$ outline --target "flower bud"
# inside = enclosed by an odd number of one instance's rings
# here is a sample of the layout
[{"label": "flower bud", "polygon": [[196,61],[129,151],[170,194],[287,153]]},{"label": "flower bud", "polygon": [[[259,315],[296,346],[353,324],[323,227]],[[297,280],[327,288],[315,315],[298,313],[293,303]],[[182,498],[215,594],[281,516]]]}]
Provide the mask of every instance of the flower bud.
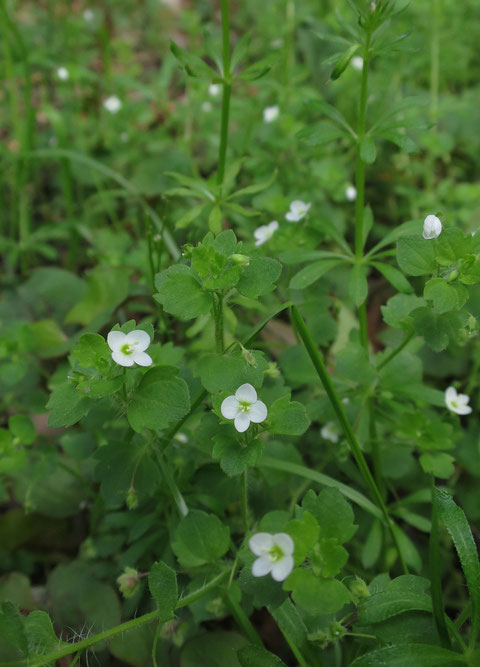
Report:
[{"label": "flower bud", "polygon": [[280,376],[280,371],[278,368],[277,364],[274,362],[269,362],[268,365],[267,369],[264,371],[264,375],[272,378],[276,378]]},{"label": "flower bud", "polygon": [[140,582],[138,572],[136,569],[129,567],[125,567],[123,573],[116,579],[120,591],[126,600],[131,597],[139,590]]},{"label": "flower bud", "polygon": [[458,278],[459,274],[458,270],[457,269],[453,269],[455,270],[452,270],[447,279],[447,283],[448,281],[449,283],[454,281]]},{"label": "flower bud", "polygon": [[242,254],[233,254],[230,256],[230,260],[235,264],[243,266],[248,266],[250,262],[250,257],[247,256]]},{"label": "flower bud", "polygon": [[126,503],[128,510],[132,510],[137,508],[139,503],[135,488],[132,485],[128,490],[126,497]]},{"label": "flower bud", "polygon": [[355,580],[349,584],[350,591],[352,595],[354,602],[357,603],[362,599],[370,596],[370,592],[364,580],[357,576]]},{"label": "flower bud", "polygon": [[255,358],[255,357],[251,351],[242,346],[242,356],[249,366],[256,368],[257,366],[257,362]]}]

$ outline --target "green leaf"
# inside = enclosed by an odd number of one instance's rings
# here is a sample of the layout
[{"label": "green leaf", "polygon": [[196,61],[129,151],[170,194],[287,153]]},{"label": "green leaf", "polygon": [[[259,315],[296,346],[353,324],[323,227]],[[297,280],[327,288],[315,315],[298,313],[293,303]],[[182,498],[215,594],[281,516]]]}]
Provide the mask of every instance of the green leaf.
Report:
[{"label": "green leaf", "polygon": [[423,296],[427,301],[431,301],[435,311],[439,313],[446,313],[455,310],[460,310],[467,300],[469,296],[467,289],[462,284],[451,284],[439,276],[439,278],[433,278],[426,283]]},{"label": "green leaf", "polygon": [[272,185],[275,180],[277,175],[276,169],[268,180],[261,183],[253,184],[240,189],[230,194],[227,198],[227,200],[235,199],[236,198],[256,194],[265,190]]},{"label": "green leaf", "polygon": [[368,570],[377,562],[381,552],[383,539],[382,526],[378,520],[374,520],[366,539],[362,547],[361,554],[361,559],[363,567]]},{"label": "green leaf", "polygon": [[162,562],[155,562],[150,569],[148,580],[149,589],[156,603],[159,614],[158,622],[162,623],[173,618],[173,613],[178,601],[178,591],[176,575],[175,571]]},{"label": "green leaf", "polygon": [[310,424],[310,420],[303,404],[295,401],[291,402],[289,394],[276,400],[272,405],[269,410],[267,418],[269,423],[269,432],[281,435],[301,435],[307,430]]},{"label": "green leaf", "polygon": [[393,523],[392,530],[395,534],[400,550],[404,557],[405,562],[413,569],[418,572],[422,569],[422,560],[418,550],[414,543],[398,525],[394,524]]},{"label": "green leaf", "polygon": [[303,268],[296,274],[292,278],[289,285],[290,289],[303,289],[312,284],[328,272],[340,264],[344,261],[340,259],[333,259],[323,259],[313,263]]},{"label": "green leaf", "polygon": [[469,525],[464,512],[455,502],[447,491],[434,488],[433,493],[433,500],[440,519],[449,533],[453,541],[464,573],[473,607],[472,628],[471,632],[477,637],[480,624],[480,565],[477,548]]},{"label": "green leaf", "polygon": [[143,376],[128,406],[127,415],[129,423],[133,430],[140,432],[145,428],[157,430],[164,429],[171,423],[179,420],[189,412],[190,404],[188,388],[184,380],[176,377],[178,369],[169,366],[151,368]]},{"label": "green leaf", "polygon": [[129,289],[129,270],[124,267],[99,266],[89,272],[86,292],[82,299],[70,310],[65,319],[66,323],[77,323],[88,326],[96,317],[101,317],[106,321],[119,304],[127,298]]},{"label": "green leaf", "polygon": [[339,544],[337,538],[322,538],[316,548],[312,560],[316,567],[320,568],[320,573],[322,577],[327,578],[334,577],[342,570],[348,559],[349,555],[345,548]]},{"label": "green leaf", "polygon": [[175,229],[183,229],[187,227],[198,218],[206,207],[206,203],[202,203],[192,207],[184,214],[178,218],[175,222]]},{"label": "green leaf", "polygon": [[453,474],[455,458],[450,455],[442,452],[428,452],[421,455],[419,461],[425,473],[432,474],[436,477],[440,478],[447,479]]},{"label": "green leaf", "polygon": [[299,611],[288,597],[280,606],[269,606],[268,610],[281,630],[287,634],[297,647],[302,647],[306,640],[307,636],[307,628],[303,619]]},{"label": "green leaf", "polygon": [[419,308],[412,312],[413,322],[415,330],[419,335],[423,336],[427,345],[436,352],[444,350],[447,346],[450,339],[455,340],[461,328],[463,322],[459,313],[452,312],[446,313],[437,313],[431,309],[426,308]]},{"label": "green leaf", "polygon": [[464,284],[468,285],[472,285],[477,284],[480,280],[480,257],[473,255],[466,255],[462,260],[459,265],[460,273],[460,281]]},{"label": "green leaf", "polygon": [[240,663],[241,667],[286,667],[284,662],[277,656],[268,651],[264,648],[253,645],[249,645],[237,651],[237,656]]},{"label": "green leaf", "polygon": [[349,284],[349,295],[353,302],[358,307],[364,302],[368,294],[368,287],[366,266],[362,264],[354,264],[350,273]]},{"label": "green leaf", "polygon": [[468,243],[469,239],[466,238],[464,233],[458,228],[444,229],[436,241],[434,246],[436,262],[442,266],[448,267],[464,256],[468,249]]},{"label": "green leaf", "polygon": [[368,135],[362,137],[360,144],[360,156],[363,162],[367,164],[371,164],[375,162],[376,156],[376,150],[375,143],[372,137]]},{"label": "green leaf", "polygon": [[312,572],[302,569],[295,569],[286,580],[283,585],[284,590],[291,591],[294,602],[305,611],[308,615],[326,615],[336,613],[352,600],[350,593],[343,583],[335,579],[323,580],[316,577]]},{"label": "green leaf", "polygon": [[375,370],[370,361],[368,353],[361,344],[350,342],[337,354],[336,367],[338,373],[346,378],[350,381],[361,383],[363,385],[371,381],[375,376]]},{"label": "green leaf", "polygon": [[418,151],[419,149],[418,145],[407,135],[400,132],[392,129],[393,130],[384,130],[375,134],[379,137],[385,139],[391,142],[407,153],[413,153]]},{"label": "green leaf", "polygon": [[54,320],[48,319],[43,319],[25,325],[24,334],[29,348],[40,358],[45,359],[56,357],[62,355],[69,349],[70,343],[67,337]]},{"label": "green leaf", "polygon": [[320,146],[345,136],[345,131],[334,125],[329,121],[321,121],[305,127],[296,134],[297,138],[310,146]]},{"label": "green leaf", "polygon": [[9,417],[8,422],[8,426],[11,433],[20,440],[21,444],[30,445],[35,441],[36,435],[35,427],[30,417],[26,415],[19,415],[21,414]]},{"label": "green leaf", "polygon": [[410,294],[413,292],[413,288],[403,274],[394,267],[390,265],[378,262],[371,262],[371,265],[375,268],[389,281],[391,285],[401,293]]},{"label": "green leaf", "polygon": [[48,425],[54,428],[71,426],[76,423],[86,415],[92,406],[92,402],[73,386],[68,381],[54,388],[46,407],[50,412],[48,420]]},{"label": "green leaf", "polygon": [[221,631],[217,630],[195,636],[187,641],[183,644],[179,664],[183,667],[201,667],[199,666],[211,667],[241,667],[241,664],[237,658],[237,651],[248,644],[248,640],[240,634],[229,631]]},{"label": "green leaf", "polygon": [[319,538],[319,527],[317,522],[312,514],[306,511],[303,514],[301,519],[294,519],[288,522],[282,531],[290,535],[295,543],[294,560],[296,566],[302,564],[305,559]]},{"label": "green leaf", "polygon": [[432,608],[431,597],[425,591],[430,585],[429,580],[413,575],[402,575],[391,581],[386,590],[374,594],[362,600],[359,605],[358,610],[360,624],[367,625],[380,622],[393,616],[412,610],[431,612]]},{"label": "green leaf", "polygon": [[261,456],[263,451],[263,444],[257,439],[244,445],[228,436],[221,433],[213,437],[213,443],[212,458],[220,461],[220,465],[223,471],[230,477],[238,475],[244,472],[247,467],[255,465]]},{"label": "green leaf", "polygon": [[405,644],[403,645],[385,647],[366,654],[358,658],[351,663],[350,667],[383,667],[388,665],[388,667],[454,667],[466,664],[465,660],[462,655],[437,646],[426,644]]},{"label": "green leaf", "polygon": [[205,80],[211,80],[219,76],[218,72],[211,68],[200,58],[178,46],[175,42],[171,41],[170,44],[170,50],[184,68],[188,76]]},{"label": "green leaf", "polygon": [[276,260],[266,257],[256,257],[251,259],[249,264],[244,267],[241,277],[236,287],[241,294],[250,298],[254,298],[272,291],[275,287],[275,281],[279,278],[282,268],[280,263]]},{"label": "green leaf", "polygon": [[[323,538],[336,538],[340,544],[348,541],[354,535],[357,530],[358,526],[354,524],[354,514],[350,505],[338,490],[333,488],[328,488],[321,491],[318,497],[313,490],[309,490],[304,496],[301,507],[303,511],[308,511],[314,516],[318,523],[320,528],[320,536]],[[299,515],[302,516],[301,510]]]},{"label": "green leaf", "polygon": [[95,457],[98,461],[95,471],[95,480],[101,483],[100,488],[103,497],[109,507],[118,507],[125,504],[127,494],[132,482],[133,473],[135,489],[140,503],[157,491],[158,483],[158,471],[145,445],[139,446],[138,441],[133,440],[129,442],[115,442],[99,448],[95,453]]},{"label": "green leaf", "polygon": [[51,619],[47,613],[43,611],[35,610],[28,615],[25,620],[25,628],[31,653],[38,655],[45,655],[68,644],[59,640],[54,631]]},{"label": "green leaf", "polygon": [[406,237],[400,238],[397,245],[397,260],[400,267],[407,275],[418,276],[432,274],[436,269],[434,243],[430,240],[426,240],[421,237],[414,236]]},{"label": "green leaf", "polygon": [[338,79],[345,70],[352,58],[361,48],[361,44],[356,43],[352,45],[345,51],[341,54],[330,76],[331,79],[334,80]]},{"label": "green leaf", "polygon": [[28,646],[27,637],[24,626],[24,619],[22,615],[14,605],[10,602],[3,602],[0,609],[0,637],[7,643],[16,649],[20,653],[19,657],[28,655]]},{"label": "green leaf", "polygon": [[201,566],[206,563],[215,562],[225,554],[229,547],[229,537],[230,533],[228,525],[224,525],[217,516],[198,510],[192,510],[180,522],[175,532],[172,548],[182,566],[189,568]]},{"label": "green leaf", "polygon": [[109,365],[111,357],[111,352],[106,341],[101,335],[88,333],[82,335],[72,351],[70,356],[72,363],[76,363],[83,368],[95,368],[100,371],[105,371]]},{"label": "green leaf", "polygon": [[216,234],[220,233],[222,230],[222,211],[219,205],[215,205],[211,210],[208,219],[208,226],[209,230]]},{"label": "green leaf", "polygon": [[162,304],[165,311],[185,321],[208,313],[212,306],[212,298],[211,294],[203,290],[200,283],[190,268],[184,265],[174,265],[156,275],[155,284],[159,293],[154,295],[155,300]]},{"label": "green leaf", "polygon": [[198,362],[196,375],[200,376],[201,381],[203,385],[208,392],[213,394],[222,391],[234,393],[243,383],[250,383],[258,389],[263,385],[263,375],[268,365],[263,356],[263,353],[256,351],[252,351],[253,358],[255,361],[255,365],[249,364],[245,358],[240,354],[224,355],[212,353],[202,356]]}]

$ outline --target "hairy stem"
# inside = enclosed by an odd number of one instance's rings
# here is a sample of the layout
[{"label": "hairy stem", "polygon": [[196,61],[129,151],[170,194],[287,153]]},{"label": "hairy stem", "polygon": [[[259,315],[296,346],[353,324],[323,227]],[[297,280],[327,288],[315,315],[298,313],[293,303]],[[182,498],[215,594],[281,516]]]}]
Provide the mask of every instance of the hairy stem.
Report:
[{"label": "hairy stem", "polygon": [[229,17],[230,11],[229,0],[221,0],[222,30],[222,39],[223,87],[220,136],[220,141],[218,162],[217,181],[221,187],[224,179],[229,123],[230,110],[231,88],[230,57],[230,34]]}]

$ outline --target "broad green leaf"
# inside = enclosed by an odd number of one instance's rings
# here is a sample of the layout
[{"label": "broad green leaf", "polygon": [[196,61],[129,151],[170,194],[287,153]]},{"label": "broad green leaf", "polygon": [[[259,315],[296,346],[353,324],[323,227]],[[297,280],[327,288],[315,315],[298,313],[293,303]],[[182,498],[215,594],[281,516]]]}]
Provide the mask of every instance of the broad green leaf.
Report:
[{"label": "broad green leaf", "polygon": [[189,568],[197,567],[206,563],[215,562],[225,554],[229,547],[229,526],[223,524],[217,516],[198,510],[192,510],[180,522],[175,532],[172,548],[182,566]]},{"label": "broad green leaf", "polygon": [[213,394],[222,391],[234,393],[242,384],[249,383],[253,385],[258,391],[263,383],[264,372],[268,365],[264,358],[263,353],[256,351],[252,351],[252,355],[256,365],[251,364],[240,354],[224,355],[212,353],[203,356],[198,360],[196,375],[199,375],[203,385],[208,392]]},{"label": "broad green leaf", "polygon": [[36,655],[45,655],[68,644],[60,640],[56,635],[53,628],[52,622],[47,612],[35,610],[28,615],[25,620],[25,629],[28,639],[30,652]]},{"label": "broad green leaf", "polygon": [[432,240],[426,240],[419,236],[412,236],[400,238],[397,245],[397,260],[400,267],[407,275],[420,276],[434,273],[436,267],[434,246]]},{"label": "broad green leaf", "polygon": [[330,258],[328,259],[323,259],[315,262],[303,268],[296,274],[292,278],[289,285],[290,289],[303,289],[312,284],[328,272],[343,262],[341,259],[334,259]]},{"label": "broad green leaf", "polygon": [[360,156],[363,162],[367,164],[371,164],[375,162],[376,156],[376,150],[375,143],[372,137],[368,135],[362,137],[360,144]]},{"label": "broad green leaf", "polygon": [[272,291],[275,287],[275,281],[279,278],[281,271],[281,264],[276,260],[266,257],[253,257],[248,265],[244,267],[241,277],[236,287],[241,294],[250,298],[254,298]]},{"label": "broad green leaf", "polygon": [[83,297],[68,313],[65,319],[66,323],[77,323],[88,326],[98,315],[104,317],[106,322],[109,315],[128,296],[129,286],[129,270],[124,267],[99,266],[89,272],[86,292]]},{"label": "broad green leaf", "polygon": [[425,473],[432,474],[436,477],[440,478],[447,479],[454,473],[454,464],[455,460],[453,456],[443,452],[426,452],[420,456],[420,463]]},{"label": "broad green leaf", "polygon": [[439,277],[440,278],[433,278],[426,283],[423,296],[427,301],[431,301],[435,311],[439,313],[446,313],[455,310],[459,310],[465,303],[469,296],[467,289],[462,284],[451,284]]},{"label": "broad green leaf", "polygon": [[68,382],[66,382],[55,387],[46,406],[50,412],[48,420],[49,426],[54,428],[71,426],[76,423],[86,415],[92,406],[92,401],[88,399],[85,395]]},{"label": "broad green leaf", "polygon": [[208,313],[212,306],[212,298],[211,294],[203,290],[200,283],[189,267],[182,265],[174,265],[156,275],[155,284],[159,293],[154,295],[155,300],[161,303],[166,312],[170,313],[182,320],[188,320]]},{"label": "broad green leaf", "polygon": [[367,273],[365,264],[354,264],[350,273],[349,284],[349,295],[356,307],[359,307],[364,302],[367,297],[368,293]]},{"label": "broad green leaf", "polygon": [[368,353],[362,345],[353,342],[346,345],[337,356],[336,365],[336,369],[338,373],[346,378],[350,381],[361,383],[363,385],[372,380],[375,376],[375,370],[371,364]]},{"label": "broad green leaf", "polygon": [[459,228],[444,229],[436,241],[434,246],[436,262],[442,266],[448,267],[464,256],[468,250],[468,246],[469,240]]},{"label": "broad green leaf", "polygon": [[376,268],[390,283],[397,290],[402,293],[409,294],[413,293],[413,288],[403,274],[394,267],[390,265],[378,262],[371,262],[372,266]]},{"label": "broad green leaf", "polygon": [[328,121],[321,121],[307,126],[297,133],[297,138],[310,146],[319,146],[330,142],[345,136],[345,131],[334,125]]},{"label": "broad green leaf", "polygon": [[145,428],[157,430],[164,429],[171,423],[177,421],[186,415],[190,409],[190,404],[188,388],[184,380],[177,377],[177,368],[168,366],[151,368],[145,373],[136,389],[133,397],[128,406],[127,413],[128,420],[133,430],[140,432]]},{"label": "broad green leaf", "polygon": [[310,424],[310,420],[303,404],[295,401],[290,401],[290,396],[286,395],[278,399],[270,407],[267,418],[270,432],[281,435],[301,435],[307,430]]},{"label": "broad green leaf", "polygon": [[317,541],[319,536],[319,526],[312,514],[308,512],[304,512],[302,518],[290,520],[282,530],[291,536],[295,544],[294,557],[295,565],[301,565]]},{"label": "broad green leaf", "polygon": [[283,588],[291,592],[294,602],[305,611],[308,615],[329,615],[337,612],[352,600],[350,593],[343,583],[335,579],[326,580],[317,578],[312,572],[302,569],[295,569],[289,576],[283,584]]},{"label": "broad green leaf", "polygon": [[30,350],[31,350],[39,357],[43,359],[51,358],[63,355],[69,349],[70,343],[68,338],[55,321],[51,319],[46,319],[33,322],[26,325],[22,333]]},{"label": "broad green leaf", "polygon": [[322,538],[319,542],[312,557],[312,561],[316,567],[320,569],[320,575],[324,578],[328,578],[336,576],[342,570],[348,559],[349,555],[346,549],[338,543],[337,538]]},{"label": "broad green leaf", "polygon": [[[317,496],[313,490],[309,490],[305,495],[302,502],[301,510],[310,512],[316,519],[320,527],[320,538],[336,538],[340,544],[348,541],[354,535],[357,530],[358,526],[354,524],[354,514],[350,505],[338,490],[333,488],[328,488],[321,491]],[[303,514],[300,510],[299,517]]]},{"label": "broad green leaf", "polygon": [[20,414],[9,417],[8,422],[8,426],[10,431],[22,444],[29,445],[35,441],[36,435],[35,427],[31,419],[28,415],[23,415]]},{"label": "broad green leaf", "polygon": [[473,608],[473,616],[472,620],[474,631],[478,633],[480,622],[480,565],[477,547],[464,512],[454,501],[450,494],[445,490],[434,488],[433,493],[433,499],[440,519],[451,536],[457,552],[467,584]]},{"label": "broad green leaf", "polygon": [[197,635],[185,642],[182,646],[180,661],[181,667],[199,667],[205,665],[205,667],[242,667],[241,663],[237,657],[237,652],[248,644],[248,640],[237,632],[217,630]]},{"label": "broad green leaf", "polygon": [[415,310],[425,305],[425,300],[414,295],[410,295],[398,294],[389,299],[386,305],[381,307],[383,318],[387,325],[396,328],[411,328],[413,323],[412,318],[410,314]]},{"label": "broad green leaf", "polygon": [[95,480],[100,483],[101,494],[109,507],[118,507],[125,504],[128,491],[131,485],[133,473],[136,493],[140,502],[151,496],[157,491],[158,483],[158,472],[153,460],[149,454],[146,445],[139,446],[139,440],[133,440],[129,442],[113,442],[98,449],[95,453],[95,457],[98,461],[95,471]]},{"label": "broad green leaf", "polygon": [[3,602],[0,608],[0,638],[18,651],[18,657],[25,657],[28,653],[28,640],[25,629],[23,616],[17,608],[10,602]]},{"label": "broad green leaf", "polygon": [[413,610],[431,612],[432,608],[431,597],[425,592],[431,583],[426,579],[412,575],[402,575],[391,581],[386,590],[377,593],[365,598],[360,602],[358,610],[359,622],[363,625],[373,624],[404,612]]},{"label": "broad green leaf", "polygon": [[464,284],[468,285],[472,285],[477,284],[480,280],[480,257],[473,255],[466,255],[459,264],[460,276],[460,281]]},{"label": "broad green leaf", "polygon": [[162,623],[173,618],[173,613],[178,601],[178,592],[176,575],[175,571],[162,562],[156,562],[151,566],[148,581],[149,588],[157,606],[159,615],[158,621]]},{"label": "broad green leaf", "polygon": [[111,356],[111,352],[106,341],[101,335],[88,333],[82,335],[72,351],[70,357],[72,362],[76,363],[83,368],[95,368],[100,371],[104,371],[109,367]]},{"label": "broad green leaf", "polygon": [[220,465],[223,471],[230,477],[238,475],[244,472],[247,467],[255,465],[261,456],[263,451],[263,445],[257,438],[247,444],[243,444],[231,438],[231,436],[220,433],[213,437],[213,443],[212,458],[220,461]]},{"label": "broad green leaf", "polygon": [[264,648],[252,644],[237,651],[237,657],[241,666],[242,667],[286,667],[284,662],[277,656],[271,653]]},{"label": "broad green leaf", "polygon": [[459,313],[452,312],[446,313],[437,313],[429,308],[419,308],[412,312],[413,322],[416,332],[423,337],[427,345],[436,352],[444,350],[451,339],[456,340],[463,323]]},{"label": "broad green leaf", "polygon": [[350,667],[443,667],[455,667],[467,664],[463,656],[454,652],[434,645],[414,644],[405,644],[397,646],[390,646],[382,648],[366,654],[358,658],[351,663]]}]

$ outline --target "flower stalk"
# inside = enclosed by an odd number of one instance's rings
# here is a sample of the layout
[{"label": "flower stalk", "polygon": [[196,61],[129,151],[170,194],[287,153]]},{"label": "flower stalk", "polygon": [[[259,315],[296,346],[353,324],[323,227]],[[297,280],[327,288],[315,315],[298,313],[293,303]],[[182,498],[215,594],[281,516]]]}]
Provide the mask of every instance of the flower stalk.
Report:
[{"label": "flower stalk", "polygon": [[221,0],[222,32],[222,55],[223,85],[221,119],[220,138],[217,178],[217,182],[221,189],[223,184],[225,169],[227,145],[228,145],[228,135],[230,111],[231,88],[230,57],[230,9],[229,0]]}]

